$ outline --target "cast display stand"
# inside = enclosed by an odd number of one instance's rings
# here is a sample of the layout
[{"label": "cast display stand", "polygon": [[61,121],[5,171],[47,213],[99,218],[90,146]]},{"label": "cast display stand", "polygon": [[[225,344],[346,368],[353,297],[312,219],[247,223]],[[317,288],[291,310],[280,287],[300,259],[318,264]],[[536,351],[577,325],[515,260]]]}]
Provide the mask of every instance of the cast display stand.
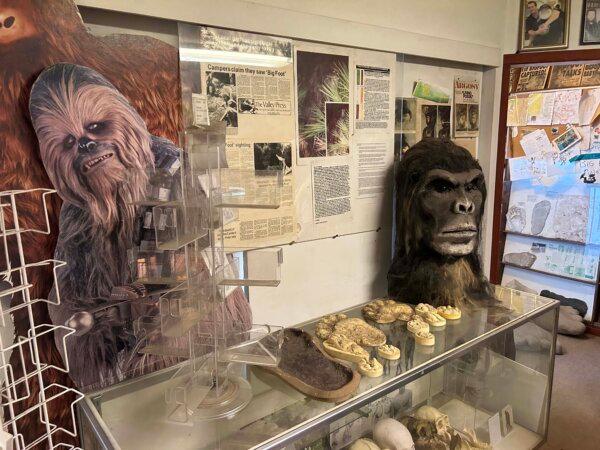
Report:
[{"label": "cast display stand", "polygon": [[[23,234],[50,234],[47,198],[56,191],[48,189],[32,189],[0,192],[0,236],[3,248],[5,269],[0,274],[0,350],[1,404],[3,410],[0,449],[28,450],[33,448],[62,449],[75,449],[73,445],[61,443],[59,434],[64,433],[73,437],[77,436],[74,408],[76,403],[83,398],[82,394],[72,388],[48,381],[48,373],[54,370],[65,373],[69,371],[68,359],[64,361],[65,366],[61,367],[45,363],[40,360],[39,339],[53,335],[58,329],[66,332],[63,342],[63,354],[66,354],[65,340],[76,331],[65,326],[38,322],[34,310],[37,303],[59,304],[60,296],[56,282],[57,271],[66,262],[51,259],[42,261],[27,261],[24,252],[26,244]],[[32,198],[43,203],[45,217],[41,229],[22,229],[19,218],[19,205],[31,203]],[[56,292],[56,302],[33,296],[37,286],[33,285],[31,273],[40,270],[51,271],[54,277],[54,285]],[[50,410],[57,402],[69,404],[71,409],[64,412],[71,415],[72,428],[61,427],[51,422]],[[28,319],[28,332],[26,336],[14,336],[13,318],[15,314]],[[24,435],[20,428],[25,420],[43,424],[43,433],[38,436]],[[31,388],[32,384],[39,387],[38,399],[31,399],[35,394]],[[17,409],[17,404],[26,401],[33,406]],[[17,248],[17,254],[10,254],[9,249]]]},{"label": "cast display stand", "polygon": [[[231,318],[227,297],[242,286],[277,286],[280,280],[281,248],[249,250],[231,255],[231,249],[226,248],[224,226],[236,213],[238,208],[269,209],[278,208],[281,202],[282,172],[276,171],[233,170],[222,166],[225,143],[225,126],[195,128],[183,133],[179,173],[180,189],[163,202],[154,200],[146,204],[156,241],[145,246],[143,259],[134,254],[132,260],[138,281],[148,284],[169,284],[159,296],[158,308],[134,321],[134,332],[139,342],[143,342],[138,351],[145,354],[187,359],[173,374],[165,392],[166,416],[169,420],[182,423],[231,416],[248,404],[252,397],[249,384],[243,377],[243,364],[275,366],[279,363],[283,334],[278,326],[246,324]],[[176,256],[169,275],[164,276],[165,252],[173,252]],[[146,262],[163,260],[161,272],[146,267]]]}]

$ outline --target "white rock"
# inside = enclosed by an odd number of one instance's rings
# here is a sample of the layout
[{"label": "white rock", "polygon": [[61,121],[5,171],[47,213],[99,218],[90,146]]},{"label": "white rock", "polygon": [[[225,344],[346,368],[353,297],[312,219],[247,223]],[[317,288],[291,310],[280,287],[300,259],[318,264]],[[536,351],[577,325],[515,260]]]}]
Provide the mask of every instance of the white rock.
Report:
[{"label": "white rock", "polygon": [[397,450],[414,450],[414,443],[410,433],[408,430],[403,424],[396,420],[391,418],[385,418],[376,423],[373,432],[373,437],[375,441],[382,449]]},{"label": "white rock", "polygon": [[350,445],[349,450],[380,450],[380,449],[372,440],[365,438],[360,438]]}]

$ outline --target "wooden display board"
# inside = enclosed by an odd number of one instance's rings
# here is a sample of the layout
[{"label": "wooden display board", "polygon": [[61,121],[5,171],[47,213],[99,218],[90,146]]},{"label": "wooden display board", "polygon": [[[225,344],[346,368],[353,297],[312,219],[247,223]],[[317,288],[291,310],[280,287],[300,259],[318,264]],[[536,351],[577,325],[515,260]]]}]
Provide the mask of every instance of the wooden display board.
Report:
[{"label": "wooden display board", "polygon": [[[507,147],[508,142],[511,137],[507,123],[509,100],[511,93],[515,92],[519,75],[519,70],[513,70],[511,75],[511,68],[527,66],[565,64],[582,65],[600,62],[600,58],[598,52],[594,50],[579,50],[575,51],[560,51],[505,55],[503,62],[503,68],[500,112],[495,187],[493,227],[493,236],[490,278],[493,283],[500,284],[502,280],[505,267],[509,267],[514,270],[510,263],[503,262],[503,257],[507,243],[507,238],[518,233],[507,231],[506,218],[510,201],[510,183],[505,183],[509,178],[508,170]],[[564,283],[565,278],[569,282],[575,279],[577,283],[582,283],[582,290],[588,291],[593,287],[593,302],[589,328],[592,332],[600,330],[597,323],[600,310],[598,306],[598,295],[600,284],[597,272],[592,280],[582,281],[576,277],[570,277],[542,271],[543,275],[548,277],[548,286],[554,280],[559,284]],[[533,267],[524,269],[539,275],[540,270]],[[551,242],[561,242],[560,238],[549,237]],[[546,239],[536,235],[526,235],[533,238]],[[548,91],[548,79],[544,90]],[[578,85],[584,89],[590,86]],[[535,128],[545,128],[539,125]],[[510,156],[519,156],[512,153]],[[582,246],[588,248],[583,242]],[[551,125],[556,127],[561,125]]]}]

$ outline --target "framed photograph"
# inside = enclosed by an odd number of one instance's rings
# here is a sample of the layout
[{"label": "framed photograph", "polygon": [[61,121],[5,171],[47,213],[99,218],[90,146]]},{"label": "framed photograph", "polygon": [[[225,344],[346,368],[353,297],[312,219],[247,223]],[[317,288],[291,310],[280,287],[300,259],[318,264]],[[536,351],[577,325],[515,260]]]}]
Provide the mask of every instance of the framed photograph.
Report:
[{"label": "framed photograph", "polygon": [[531,51],[548,50],[566,48],[568,44],[569,18],[570,12],[570,0],[521,0],[520,28],[519,39],[519,51]]},{"label": "framed photograph", "polygon": [[580,45],[600,44],[600,0],[584,0],[583,3],[581,24]]}]

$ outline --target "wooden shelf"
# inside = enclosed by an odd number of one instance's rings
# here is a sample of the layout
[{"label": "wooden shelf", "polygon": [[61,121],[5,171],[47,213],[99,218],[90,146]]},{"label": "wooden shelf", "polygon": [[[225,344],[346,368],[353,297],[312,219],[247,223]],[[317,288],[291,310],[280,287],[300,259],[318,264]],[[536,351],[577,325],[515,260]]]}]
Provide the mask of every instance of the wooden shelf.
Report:
[{"label": "wooden shelf", "polygon": [[596,286],[598,282],[595,280],[591,280],[571,277],[566,275],[558,274],[531,268],[521,266],[503,261],[500,261],[502,265],[515,268],[529,271],[541,274],[555,277],[591,285]]},{"label": "wooden shelf", "polygon": [[503,233],[511,235],[521,236],[534,238],[557,242],[567,243],[576,245],[585,246],[589,245],[586,243],[581,242],[564,239],[547,237],[539,235],[534,235],[523,233],[507,230],[503,230]]}]

